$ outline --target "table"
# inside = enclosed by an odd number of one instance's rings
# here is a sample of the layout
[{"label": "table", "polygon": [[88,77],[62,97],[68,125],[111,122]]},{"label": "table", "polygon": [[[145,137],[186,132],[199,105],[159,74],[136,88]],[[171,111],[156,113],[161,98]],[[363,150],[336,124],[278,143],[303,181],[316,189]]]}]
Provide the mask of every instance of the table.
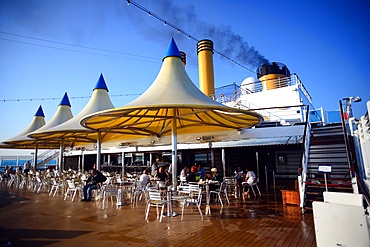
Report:
[{"label": "table", "polygon": [[134,184],[133,182],[129,182],[125,181],[120,183],[117,182],[113,184],[120,186],[121,190],[121,201],[119,205],[119,206],[123,206],[126,205],[124,198],[125,198],[124,194],[126,194],[127,195],[130,190],[131,193],[132,187]]},{"label": "table", "polygon": [[167,213],[164,214],[164,216],[169,216],[174,217],[178,216],[178,214],[177,212],[173,212],[172,209],[172,193],[177,192],[176,188],[174,188],[171,186],[167,187],[166,186],[167,202]]}]

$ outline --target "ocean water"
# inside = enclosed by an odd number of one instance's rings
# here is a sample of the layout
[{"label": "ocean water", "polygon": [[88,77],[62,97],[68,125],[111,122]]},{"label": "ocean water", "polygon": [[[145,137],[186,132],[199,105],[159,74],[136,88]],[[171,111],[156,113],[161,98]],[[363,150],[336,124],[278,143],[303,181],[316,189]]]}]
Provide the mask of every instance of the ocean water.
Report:
[{"label": "ocean water", "polygon": [[[18,160],[18,166],[17,164],[17,160],[15,159],[3,159],[5,160],[1,160],[0,168],[0,172],[3,172],[6,166],[10,166],[14,168],[12,169],[15,170],[18,168],[16,167],[22,167],[22,171],[23,169],[23,165],[28,161],[26,160]],[[41,169],[45,169],[49,166],[53,166],[56,165],[56,159],[49,161],[47,164],[38,168],[39,170]],[[39,160],[38,163],[39,163],[43,160]]]}]

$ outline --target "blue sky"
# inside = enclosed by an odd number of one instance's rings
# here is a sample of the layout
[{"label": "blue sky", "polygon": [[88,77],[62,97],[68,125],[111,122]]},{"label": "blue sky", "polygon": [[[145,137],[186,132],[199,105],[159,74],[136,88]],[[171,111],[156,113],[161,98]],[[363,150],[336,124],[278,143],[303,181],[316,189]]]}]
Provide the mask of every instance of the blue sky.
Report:
[{"label": "blue sky", "polygon": [[[169,40],[173,36],[180,50],[187,53],[187,72],[194,83],[198,86],[198,74],[195,42],[132,5],[128,6],[124,0],[66,0],[62,1],[54,0],[0,0],[0,117],[0,141],[13,137],[25,129],[41,104],[47,121],[53,116],[63,95],[67,91],[74,116],[85,106],[100,73],[104,75],[113,104],[118,107],[130,102],[149,87],[157,75]],[[243,42],[254,48],[248,51],[256,57],[285,63],[292,73],[297,73],[312,97],[316,108],[323,107],[327,110],[338,110],[340,98],[359,95],[364,101],[353,105],[355,117],[363,116],[366,111],[366,102],[370,100],[370,84],[368,79],[370,47],[370,2],[366,0],[346,1],[342,0],[314,1],[263,1],[203,0],[161,1],[135,0],[139,4],[198,39],[208,38],[214,41],[214,48],[254,71],[258,62],[247,60],[240,48]],[[216,88],[235,82],[239,84],[247,77],[255,75],[251,72],[215,55],[214,59]]]}]

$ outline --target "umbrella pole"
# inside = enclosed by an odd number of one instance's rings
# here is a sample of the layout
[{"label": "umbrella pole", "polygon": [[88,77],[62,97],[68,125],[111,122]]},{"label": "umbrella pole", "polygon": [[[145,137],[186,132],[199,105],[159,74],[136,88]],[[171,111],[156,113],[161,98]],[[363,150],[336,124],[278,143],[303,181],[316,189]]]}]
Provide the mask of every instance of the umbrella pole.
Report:
[{"label": "umbrella pole", "polygon": [[64,147],[64,142],[62,139],[60,143],[59,154],[59,162],[58,169],[57,169],[60,173],[63,169],[63,163]]},{"label": "umbrella pole", "polygon": [[36,172],[37,170],[37,163],[38,149],[38,144],[36,143],[34,154],[33,160],[34,159],[33,171]]},{"label": "umbrella pole", "polygon": [[178,187],[177,186],[177,125],[176,120],[174,117],[172,120],[172,128],[171,133],[172,131],[172,138],[171,136],[172,142],[172,183],[174,188]]},{"label": "umbrella pole", "polygon": [[96,164],[96,168],[99,172],[101,169],[101,132],[99,131],[96,133],[98,134],[97,139],[97,151]]}]

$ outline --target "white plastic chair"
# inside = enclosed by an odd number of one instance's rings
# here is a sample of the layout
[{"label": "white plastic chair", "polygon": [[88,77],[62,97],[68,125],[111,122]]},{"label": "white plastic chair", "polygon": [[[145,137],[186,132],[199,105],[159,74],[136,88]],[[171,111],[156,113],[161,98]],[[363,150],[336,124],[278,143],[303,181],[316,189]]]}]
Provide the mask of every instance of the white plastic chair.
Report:
[{"label": "white plastic chair", "polygon": [[10,174],[10,178],[7,184],[8,187],[10,187],[14,184],[12,183],[15,183],[15,180],[16,178],[14,174]]},{"label": "white plastic chair", "polygon": [[111,200],[112,206],[113,204],[113,197],[116,197],[116,208],[118,209],[119,206],[121,201],[121,189],[118,187],[111,185],[107,185],[104,190],[103,193],[103,198],[102,209],[104,209],[105,205],[105,201],[110,199],[109,198],[110,196]]},{"label": "white plastic chair", "polygon": [[238,189],[239,189],[234,177],[225,177],[224,180],[226,182],[227,186],[227,192],[231,194],[234,194],[235,198],[238,197],[239,192]]},{"label": "white plastic chair", "polygon": [[199,212],[202,220],[203,220],[203,214],[201,209],[202,195],[202,189],[198,187],[198,189],[197,191],[193,190],[191,191],[190,196],[182,198],[182,213],[181,220],[183,220],[185,205],[192,206],[192,205],[196,205]]},{"label": "white plastic chair", "polygon": [[144,198],[146,198],[147,194],[147,190],[145,186],[142,185],[140,181],[136,181],[135,183],[135,187],[133,188],[131,200],[132,206],[137,205],[137,202],[141,200],[144,195]]},{"label": "white plastic chair", "polygon": [[75,196],[78,191],[81,195],[81,188],[75,185],[75,184],[74,180],[70,179],[72,180],[67,180],[68,187],[65,195],[64,200],[66,200],[67,196],[71,194],[72,194],[72,201],[74,201]]},{"label": "white plastic chair", "polygon": [[52,178],[52,184],[49,194],[49,196],[53,195],[54,198],[57,193],[59,188],[59,185],[55,178]]},{"label": "white plastic chair", "polygon": [[[157,216],[157,220],[159,218],[160,223],[161,222],[163,217],[164,206],[168,203],[168,201],[163,199],[161,194],[160,191],[154,190],[149,190],[148,193],[149,194],[148,198],[148,202],[146,211],[146,215],[145,220],[147,220],[149,215],[150,207],[156,207]],[[159,215],[159,207],[161,207],[161,212]]]},{"label": "white plastic chair", "polygon": [[41,179],[40,177],[36,177],[36,181],[34,186],[34,190],[33,191],[37,193],[39,193],[41,189],[43,186],[47,186],[47,185],[46,181]]},{"label": "white plastic chair", "polygon": [[253,187],[256,187],[257,190],[260,196],[261,196],[261,193],[257,184],[257,182],[256,178],[252,184],[250,184],[246,182],[242,182],[243,192],[243,201],[245,198],[245,192],[249,190],[245,188],[251,188],[252,191],[255,197],[256,197],[256,195],[255,191]]},{"label": "white plastic chair", "polygon": [[222,197],[221,198],[221,193],[225,193],[224,194],[228,203],[229,204],[230,202],[229,201],[227,187],[227,182],[225,181],[223,181],[220,186],[220,188],[215,189],[217,190],[210,191],[211,196],[212,194],[216,194],[217,198],[220,202],[221,206],[223,206]]}]

